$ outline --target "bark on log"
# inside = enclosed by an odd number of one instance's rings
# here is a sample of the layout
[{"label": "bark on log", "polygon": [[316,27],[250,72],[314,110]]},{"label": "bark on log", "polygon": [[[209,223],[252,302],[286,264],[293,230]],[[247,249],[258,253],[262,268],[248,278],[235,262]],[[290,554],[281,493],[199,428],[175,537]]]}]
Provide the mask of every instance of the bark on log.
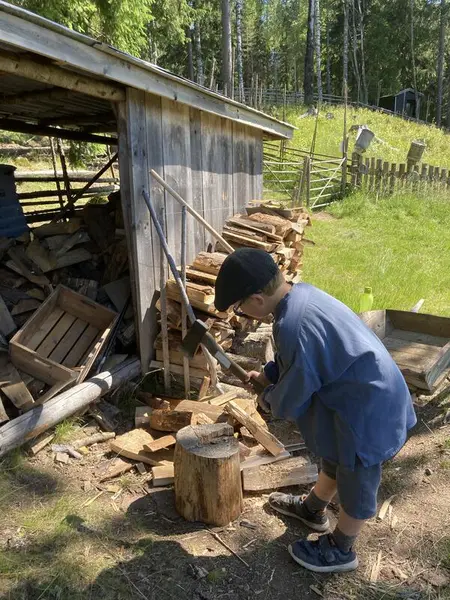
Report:
[{"label": "bark on log", "polygon": [[264,331],[246,332],[238,333],[233,340],[232,347],[233,354],[239,355],[242,357],[247,357],[260,360],[263,365],[274,358],[274,352],[271,331],[265,329]]},{"label": "bark on log", "polygon": [[239,445],[233,434],[233,428],[225,424],[215,424],[213,425],[189,426],[178,432],[174,459],[175,475],[175,501],[178,512],[188,521],[199,521],[216,526],[223,526],[236,519],[242,513],[242,493],[240,471]]},{"label": "bark on log", "polygon": [[54,397],[44,404],[31,409],[26,413],[9,422],[0,428],[0,456],[34,438],[56,424],[87,406],[98,398],[127,381],[140,375],[140,364],[138,359],[133,359],[121,364],[110,372],[101,373],[61,394]]},{"label": "bark on log", "polygon": [[193,419],[193,412],[189,411],[175,410],[165,410],[157,409],[150,412],[149,421],[150,428],[158,431],[171,432],[175,432],[191,424]]}]

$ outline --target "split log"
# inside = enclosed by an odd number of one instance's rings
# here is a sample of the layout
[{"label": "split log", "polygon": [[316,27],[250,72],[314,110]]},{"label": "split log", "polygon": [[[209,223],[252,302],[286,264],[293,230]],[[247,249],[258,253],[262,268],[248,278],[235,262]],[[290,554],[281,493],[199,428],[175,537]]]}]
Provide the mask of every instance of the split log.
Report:
[{"label": "split log", "polygon": [[150,428],[157,431],[176,432],[192,423],[193,417],[193,412],[178,410],[167,411],[169,410],[154,409],[149,416],[149,422]]},{"label": "split log", "polygon": [[152,475],[153,487],[161,487],[171,485],[174,483],[174,465],[167,465],[157,466],[152,468]]},{"label": "split log", "polygon": [[232,350],[233,354],[260,360],[264,364],[274,358],[274,350],[271,331],[264,328],[262,331],[246,332],[238,333],[234,338],[232,344]]},{"label": "split log", "polygon": [[192,268],[199,271],[203,271],[210,274],[217,275],[223,262],[227,256],[227,254],[216,252],[211,253],[205,252],[200,252],[195,258],[192,264]]},{"label": "split log", "polygon": [[308,463],[307,459],[300,457],[295,457],[283,461],[258,467],[249,468],[242,471],[243,485],[245,491],[257,491],[272,490],[290,486],[307,484],[316,481],[318,476],[317,465]]},{"label": "split log", "polygon": [[16,331],[16,326],[8,309],[1,295],[0,296],[0,332],[3,336],[8,337]]},{"label": "split log", "polygon": [[275,226],[275,231],[277,235],[284,237],[292,228],[292,224],[290,221],[279,216],[266,214],[259,212],[249,215],[249,219],[255,222],[260,223],[264,223],[269,224]]},{"label": "split log", "polygon": [[166,464],[172,460],[173,452],[166,450],[161,450],[157,452],[146,452],[146,446],[154,441],[153,436],[146,430],[139,428],[128,432],[111,441],[110,446],[111,450],[121,456],[155,466]]},{"label": "split log", "polygon": [[285,451],[284,445],[274,436],[257,423],[255,419],[250,416],[237,405],[235,401],[230,401],[225,407],[225,411],[238,421],[241,425],[245,426],[258,442],[272,454],[276,456]]},{"label": "split log", "polygon": [[66,418],[83,409],[101,396],[139,375],[141,371],[139,359],[135,358],[120,365],[112,371],[99,374],[59,395],[54,397],[44,404],[33,408],[0,428],[0,457],[8,452],[42,433]]},{"label": "split log", "polygon": [[199,521],[216,526],[223,526],[234,520],[241,514],[243,505],[240,472],[239,444],[233,435],[233,428],[225,424],[189,426],[178,432],[174,463],[175,477],[175,501],[178,512],[188,521]]},{"label": "split log", "polygon": [[149,452],[155,452],[169,447],[176,443],[176,438],[172,435],[166,435],[162,437],[157,439],[152,442],[150,442],[144,445],[144,449]]}]

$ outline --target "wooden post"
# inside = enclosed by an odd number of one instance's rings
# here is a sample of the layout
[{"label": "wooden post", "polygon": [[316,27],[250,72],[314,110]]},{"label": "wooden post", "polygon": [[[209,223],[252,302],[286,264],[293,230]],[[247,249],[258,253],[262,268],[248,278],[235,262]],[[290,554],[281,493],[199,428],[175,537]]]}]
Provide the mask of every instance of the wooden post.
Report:
[{"label": "wooden post", "polygon": [[68,174],[67,166],[65,156],[64,150],[61,143],[61,141],[58,137],[57,142],[57,147],[60,159],[62,170],[68,204],[71,206],[72,204],[72,197],[70,181]]},{"label": "wooden post", "polygon": [[447,182],[447,177],[448,171],[446,168],[442,168],[441,171],[440,183],[440,187],[442,191],[445,191],[445,187]]},{"label": "wooden post", "polygon": [[399,180],[399,184],[402,190],[404,188],[405,182],[406,165],[405,163],[401,163],[399,166],[399,174],[398,172]]},{"label": "wooden post", "polygon": [[[161,331],[163,355],[164,381],[164,386],[166,394],[171,394],[170,362],[170,358],[168,336],[167,302],[166,291],[166,282],[167,278],[166,269],[165,256],[162,244],[160,246],[160,294],[161,316]],[[161,227],[165,235],[165,215],[164,206],[161,209]]]},{"label": "wooden post", "polygon": [[49,137],[49,141],[51,150],[52,162],[56,187],[60,206],[61,210],[63,207],[63,194],[61,188],[60,182],[58,176],[56,159],[56,155],[53,138]]},{"label": "wooden post", "polygon": [[75,386],[59,395],[55,396],[43,404],[33,408],[24,414],[12,420],[0,428],[0,457],[4,455],[15,448],[36,437],[59,422],[83,409],[103,395],[132,379],[140,375],[140,364],[138,358],[134,358],[121,364],[110,372],[104,372],[94,376],[93,378]]},{"label": "wooden post", "polygon": [[310,205],[310,187],[311,183],[310,179],[311,175],[311,159],[308,155],[307,157],[306,155],[304,164],[305,174],[304,176],[305,186],[306,206],[309,207]]},{"label": "wooden post", "polygon": [[351,182],[352,188],[354,188],[358,187],[358,175],[360,166],[362,159],[361,155],[357,152],[353,152],[352,154],[351,173]]},{"label": "wooden post", "polygon": [[375,168],[376,160],[373,156],[370,160],[369,185],[369,191],[372,192],[375,190]]},{"label": "wooden post", "polygon": [[389,164],[386,160],[383,164],[382,171],[382,193],[383,195],[387,195],[388,191],[388,180],[389,168]]},{"label": "wooden post", "polygon": [[242,493],[240,469],[239,447],[232,425],[222,424],[187,426],[177,433],[174,461],[175,481],[175,503],[178,511],[187,521],[199,521],[216,526],[226,525],[237,518],[242,513]]},{"label": "wooden post", "polygon": [[393,194],[395,192],[396,178],[396,170],[397,166],[396,163],[392,163],[391,165],[389,181],[389,194]]},{"label": "wooden post", "polygon": [[369,188],[369,178],[370,164],[370,160],[369,158],[365,158],[364,162],[365,166],[363,178],[364,183],[363,184],[367,191]]},{"label": "wooden post", "polygon": [[428,166],[425,162],[424,164],[423,162],[420,175],[420,188],[421,190],[426,189],[427,185],[428,175]]},{"label": "wooden post", "polygon": [[[184,287],[186,287],[186,224],[187,210],[185,206],[182,207],[181,238],[181,279]],[[188,356],[183,355],[183,370],[185,394],[186,398],[190,398],[190,385],[189,362]],[[181,307],[182,319],[182,337],[184,338],[187,333],[187,316],[184,304],[182,303]]]}]

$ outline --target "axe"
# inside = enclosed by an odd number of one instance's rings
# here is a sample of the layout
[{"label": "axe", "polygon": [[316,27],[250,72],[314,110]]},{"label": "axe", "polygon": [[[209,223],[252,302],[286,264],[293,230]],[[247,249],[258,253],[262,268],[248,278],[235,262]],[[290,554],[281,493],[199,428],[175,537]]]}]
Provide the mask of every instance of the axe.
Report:
[{"label": "axe", "polygon": [[254,379],[250,380],[246,371],[234,361],[229,358],[208,330],[207,326],[201,320],[197,319],[182,282],[173,258],[170,253],[166,239],[147,191],[143,189],[143,196],[149,210],[154,225],[159,237],[164,252],[168,261],[169,266],[173,276],[179,288],[182,301],[185,307],[188,318],[191,324],[189,331],[183,339],[182,344],[183,351],[189,356],[193,357],[199,345],[203,344],[224,369],[230,371],[244,383],[251,383],[256,393],[260,394],[265,388],[260,382]]}]

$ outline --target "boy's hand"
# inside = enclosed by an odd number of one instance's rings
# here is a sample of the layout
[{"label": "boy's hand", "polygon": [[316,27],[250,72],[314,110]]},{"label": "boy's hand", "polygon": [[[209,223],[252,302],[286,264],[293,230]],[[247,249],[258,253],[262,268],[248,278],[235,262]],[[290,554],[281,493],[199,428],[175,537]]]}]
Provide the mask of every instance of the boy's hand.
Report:
[{"label": "boy's hand", "polygon": [[[271,382],[268,380],[263,371],[262,372],[254,371],[249,371],[248,375],[250,379],[255,379],[265,388],[270,385]],[[264,412],[270,412],[270,407],[264,400],[264,393],[258,395],[257,403]]]},{"label": "boy's hand", "polygon": [[[269,386],[270,382],[265,375],[263,371],[262,372],[254,371],[250,371],[248,372],[249,380],[254,379],[256,379],[259,383],[265,387]],[[251,380],[250,383],[251,385]]]}]

